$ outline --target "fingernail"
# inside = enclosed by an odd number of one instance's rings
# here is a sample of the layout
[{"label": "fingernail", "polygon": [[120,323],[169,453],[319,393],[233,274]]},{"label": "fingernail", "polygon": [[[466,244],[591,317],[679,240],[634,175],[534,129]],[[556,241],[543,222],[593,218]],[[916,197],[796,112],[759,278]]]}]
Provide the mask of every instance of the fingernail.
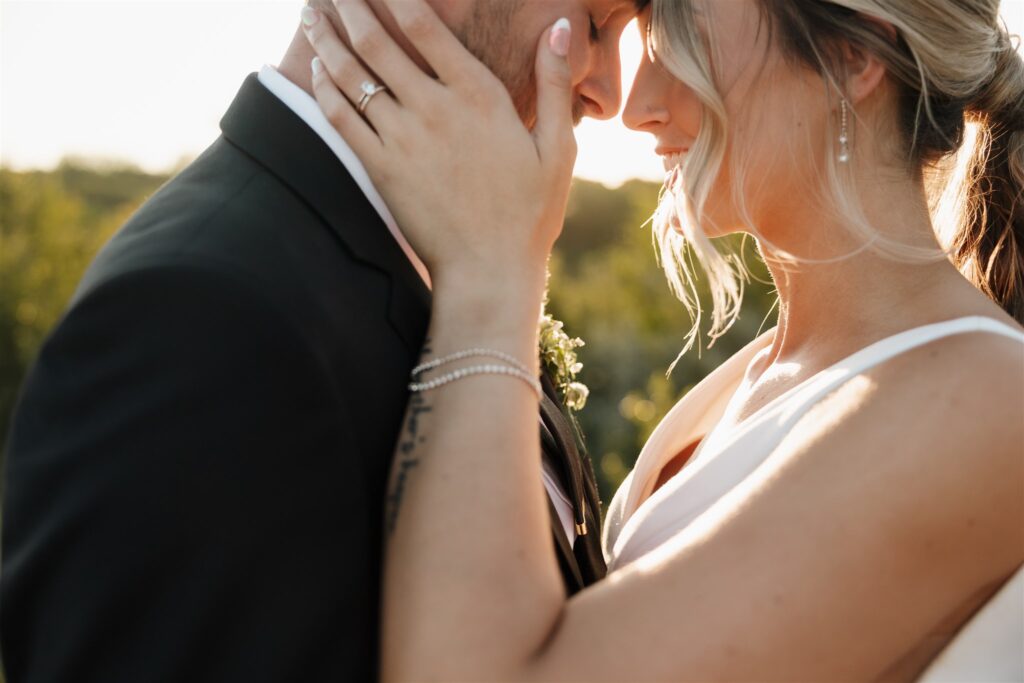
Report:
[{"label": "fingernail", "polygon": [[320,13],[315,9],[305,5],[301,10],[300,17],[301,15],[301,20],[304,26],[309,27],[313,26],[320,19]]},{"label": "fingernail", "polygon": [[323,65],[319,57],[314,57],[311,62],[311,66],[312,74],[315,76],[319,74],[323,71]]},{"label": "fingernail", "polygon": [[571,40],[571,24],[567,18],[560,18],[553,26],[551,31],[549,40],[550,48],[554,54],[560,57],[568,57]]}]

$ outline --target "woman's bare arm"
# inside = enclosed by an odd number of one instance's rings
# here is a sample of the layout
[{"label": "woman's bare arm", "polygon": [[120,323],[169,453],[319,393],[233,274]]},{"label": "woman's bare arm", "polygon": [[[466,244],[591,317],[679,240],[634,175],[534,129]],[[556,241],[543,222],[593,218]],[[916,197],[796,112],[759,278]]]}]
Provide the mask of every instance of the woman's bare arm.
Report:
[{"label": "woman's bare arm", "polygon": [[[412,398],[396,452],[389,500],[384,612],[383,680],[480,680],[481,671],[511,671],[542,647],[564,604],[565,596],[553,549],[541,473],[536,394],[525,382],[513,377],[480,376],[467,378]],[[445,303],[439,291],[424,361],[476,345],[503,351],[525,360],[536,357],[537,301],[526,302],[518,319],[509,312],[520,304],[508,304],[494,310],[494,320],[482,321],[480,315]],[[514,616],[505,611],[508,604],[516,605]]]},{"label": "woman's bare arm", "polygon": [[[611,681],[634,680],[864,680],[876,677],[974,594],[996,585],[1024,561],[1024,540],[1018,540],[1024,512],[1024,432],[1020,392],[991,381],[1021,368],[1018,342],[966,338],[941,341],[882,367],[843,387],[811,412],[759,470],[662,549],[564,603],[547,537],[532,432],[494,418],[484,406],[499,407],[482,396],[499,387],[465,386],[437,400],[426,424],[425,458],[444,459],[453,469],[438,467],[414,482],[400,532],[391,538],[386,587],[385,672],[391,680]],[[490,459],[490,444],[517,439],[532,458]],[[944,378],[937,368],[988,357],[988,370]],[[521,495],[492,489],[500,476],[521,487]],[[532,425],[531,404],[518,415]]]}]

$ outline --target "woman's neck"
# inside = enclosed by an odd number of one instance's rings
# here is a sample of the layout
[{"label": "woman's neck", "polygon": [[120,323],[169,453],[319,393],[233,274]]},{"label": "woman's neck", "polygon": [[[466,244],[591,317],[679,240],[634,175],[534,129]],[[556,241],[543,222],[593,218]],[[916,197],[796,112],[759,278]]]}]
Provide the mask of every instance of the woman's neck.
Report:
[{"label": "woman's neck", "polygon": [[777,362],[832,363],[869,343],[915,326],[985,310],[985,299],[943,257],[931,223],[923,184],[908,178],[902,181],[877,175],[867,186],[862,203],[867,220],[889,239],[907,245],[931,250],[937,257],[928,262],[882,256],[876,249],[863,249],[863,240],[838,220],[823,221],[820,211],[786,219],[785,243],[775,245],[798,258],[796,263],[772,257],[774,252],[765,246],[765,256],[780,297],[779,322],[772,348],[760,363],[764,369]]}]

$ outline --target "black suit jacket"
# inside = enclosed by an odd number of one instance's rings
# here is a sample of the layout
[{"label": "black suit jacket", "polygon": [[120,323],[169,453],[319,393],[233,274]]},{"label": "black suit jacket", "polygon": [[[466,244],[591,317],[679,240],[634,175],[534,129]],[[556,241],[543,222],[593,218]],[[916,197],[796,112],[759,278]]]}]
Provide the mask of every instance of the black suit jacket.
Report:
[{"label": "black suit jacket", "polygon": [[[185,681],[356,681],[376,678],[384,494],[389,466],[407,398],[406,384],[423,342],[430,306],[429,292],[349,174],[312,130],[250,75],[222,122],[223,135],[196,161],[153,196],[96,257],[65,315],[42,348],[22,390],[7,448],[0,581],[0,647],[9,683]],[[572,549],[554,520],[555,542],[570,594],[604,574],[598,542],[599,509],[590,464],[580,457],[560,409],[549,398],[542,407],[542,442],[590,528]]]}]

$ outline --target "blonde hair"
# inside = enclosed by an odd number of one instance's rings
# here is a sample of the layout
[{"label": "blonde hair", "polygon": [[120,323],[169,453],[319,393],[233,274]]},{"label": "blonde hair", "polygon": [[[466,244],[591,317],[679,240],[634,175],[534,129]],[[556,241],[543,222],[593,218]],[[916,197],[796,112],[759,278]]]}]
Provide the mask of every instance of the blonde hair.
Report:
[{"label": "blonde hair", "polygon": [[[1024,324],[1024,64],[1000,19],[998,0],[759,0],[770,40],[788,63],[812,69],[829,84],[828,110],[836,109],[835,97],[849,105],[841,86],[841,47],[846,43],[876,54],[897,88],[899,115],[898,126],[907,167],[921,171],[932,191],[933,223],[945,240],[946,251],[903,244],[884,236],[865,216],[849,174],[840,167],[834,141],[830,146],[819,199],[868,247],[890,257],[927,261],[950,257],[965,276]],[[652,226],[657,251],[671,287],[695,319],[683,353],[699,338],[702,314],[694,258],[703,267],[712,304],[710,340],[722,335],[738,317],[746,273],[737,254],[720,252],[707,236],[715,228],[704,210],[729,148],[726,109],[711,66],[717,45],[712,32],[700,33],[692,0],[654,0],[649,43],[661,66],[693,90],[702,104],[701,129],[682,166],[667,178]],[[743,181],[742,144],[733,144],[729,160],[733,178],[733,201],[746,228],[764,242],[747,208]],[[957,157],[964,161],[960,175],[950,173]],[[783,259],[800,260],[780,250],[772,254]],[[896,40],[886,31],[886,23],[896,29]]]}]

